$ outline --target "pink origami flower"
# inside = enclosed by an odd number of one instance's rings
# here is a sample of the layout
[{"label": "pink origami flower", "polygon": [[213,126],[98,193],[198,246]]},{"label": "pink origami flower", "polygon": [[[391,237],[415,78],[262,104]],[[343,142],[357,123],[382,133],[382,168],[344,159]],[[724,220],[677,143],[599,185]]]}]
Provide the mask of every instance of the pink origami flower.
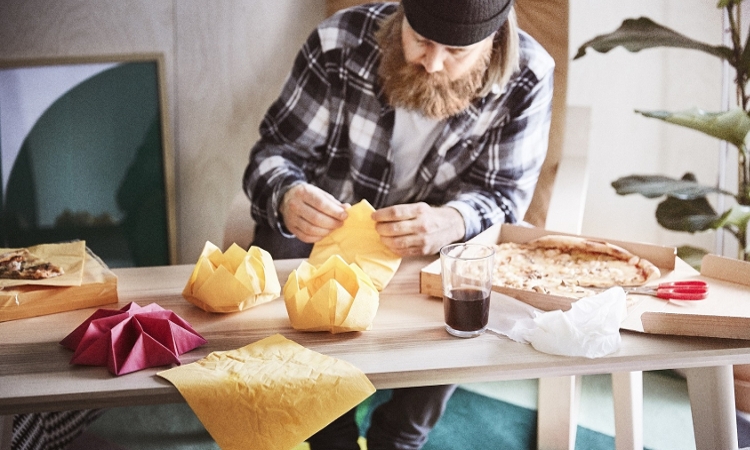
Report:
[{"label": "pink origami flower", "polygon": [[171,311],[164,309],[153,303],[143,307],[131,302],[119,310],[99,309],[59,343],[65,347],[75,352],[71,360],[71,364],[106,366],[113,375],[120,375],[151,367],[173,364],[180,364],[179,355],[205,344],[206,340],[192,328],[190,324]]}]

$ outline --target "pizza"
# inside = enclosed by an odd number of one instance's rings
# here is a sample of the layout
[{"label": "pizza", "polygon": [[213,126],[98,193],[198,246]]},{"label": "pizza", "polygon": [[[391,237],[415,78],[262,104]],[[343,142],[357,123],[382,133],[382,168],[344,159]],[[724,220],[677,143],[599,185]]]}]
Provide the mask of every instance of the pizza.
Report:
[{"label": "pizza", "polygon": [[595,288],[607,288],[615,286],[638,286],[660,277],[660,271],[654,264],[618,246],[602,241],[572,236],[546,235],[526,243],[503,243],[495,245],[495,265],[493,275],[493,283],[497,286],[563,296],[582,297],[598,292]]},{"label": "pizza", "polygon": [[47,261],[42,260],[31,253],[26,249],[19,249],[5,253],[0,254],[0,278],[9,279],[18,279],[37,280],[55,277],[64,274],[63,269]]}]

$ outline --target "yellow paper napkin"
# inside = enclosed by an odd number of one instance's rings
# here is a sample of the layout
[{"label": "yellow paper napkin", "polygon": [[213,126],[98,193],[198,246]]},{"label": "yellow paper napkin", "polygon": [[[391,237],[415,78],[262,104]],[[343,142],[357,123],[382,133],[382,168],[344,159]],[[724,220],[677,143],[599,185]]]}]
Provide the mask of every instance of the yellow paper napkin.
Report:
[{"label": "yellow paper napkin", "polygon": [[370,217],[375,210],[366,200],[362,200],[348,209],[348,216],[343,225],[314,245],[308,260],[312,265],[319,266],[329,259],[333,255],[339,255],[348,263],[356,263],[369,275],[378,291],[384,289],[393,277],[401,262],[401,257],[391,251],[380,241],[380,237],[375,228],[376,222]]},{"label": "yellow paper napkin", "polygon": [[290,450],[375,392],[373,385],[361,371],[347,362],[315,352],[277,334],[235,350],[212,353],[202,360],[157,373],[175,385],[210,434],[223,450]]},{"label": "yellow paper napkin", "polygon": [[335,333],[370,330],[379,305],[379,293],[366,273],[357,264],[347,264],[339,255],[332,255],[321,267],[315,267],[304,260],[296,270],[291,272],[283,290],[286,307],[293,328],[305,331],[328,331]]},{"label": "yellow paper napkin", "polygon": [[[31,280],[7,279],[0,279],[0,289],[8,287],[28,285],[45,286],[80,286],[82,282],[86,255],[86,242],[81,240],[62,243],[42,244],[26,248],[30,253],[38,258],[56,265],[65,272],[61,275],[47,279]],[[19,250],[16,248],[0,248],[0,255],[10,251]]]},{"label": "yellow paper napkin", "polygon": [[182,293],[185,299],[204,310],[211,312],[237,312],[272,300],[280,296],[281,288],[272,258],[268,252],[258,247],[253,246],[246,251],[234,243],[224,254],[212,242],[207,242],[191,275]]}]

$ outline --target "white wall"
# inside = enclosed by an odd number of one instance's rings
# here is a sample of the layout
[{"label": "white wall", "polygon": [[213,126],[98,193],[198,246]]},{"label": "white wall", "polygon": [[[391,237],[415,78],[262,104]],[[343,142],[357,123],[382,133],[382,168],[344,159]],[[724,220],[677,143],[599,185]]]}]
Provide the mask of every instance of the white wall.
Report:
[{"label": "white wall", "polygon": [[[657,224],[654,215],[659,200],[650,200],[638,195],[618,196],[609,183],[620,177],[635,174],[661,174],[678,177],[691,170],[702,184],[716,184],[720,142],[696,132],[635,114],[633,110],[681,110],[696,106],[713,112],[721,109],[721,64],[719,59],[696,51],[677,49],[652,49],[633,54],[619,47],[605,55],[590,50],[584,58],[570,62],[568,104],[590,106],[592,110],[592,127],[590,141],[590,164],[592,168],[584,218],[583,234],[670,245],[689,244],[713,250],[714,232],[693,235],[666,231]],[[570,31],[571,56],[575,54],[580,45],[597,35],[615,31],[624,19],[646,16],[691,38],[716,45],[721,43],[721,12],[713,1],[697,0],[571,0]]]}]

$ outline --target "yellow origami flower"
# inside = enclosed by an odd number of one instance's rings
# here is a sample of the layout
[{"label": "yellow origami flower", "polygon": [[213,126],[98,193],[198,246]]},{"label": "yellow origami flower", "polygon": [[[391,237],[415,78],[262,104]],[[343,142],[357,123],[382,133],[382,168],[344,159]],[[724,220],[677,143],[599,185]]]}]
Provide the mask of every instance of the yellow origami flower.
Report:
[{"label": "yellow origami flower", "polygon": [[371,328],[379,303],[379,293],[369,276],[356,264],[347,264],[339,255],[332,255],[321,267],[316,267],[304,260],[297,269],[291,273],[284,287],[284,297],[287,310],[293,328],[305,331],[328,331],[335,333],[367,330]]},{"label": "yellow origami flower", "polygon": [[207,242],[182,294],[185,299],[204,310],[210,312],[232,312],[241,311],[256,305],[271,301],[280,295],[281,288],[272,258],[268,252],[258,247],[253,246],[246,251],[234,243],[224,254],[212,242]]}]

